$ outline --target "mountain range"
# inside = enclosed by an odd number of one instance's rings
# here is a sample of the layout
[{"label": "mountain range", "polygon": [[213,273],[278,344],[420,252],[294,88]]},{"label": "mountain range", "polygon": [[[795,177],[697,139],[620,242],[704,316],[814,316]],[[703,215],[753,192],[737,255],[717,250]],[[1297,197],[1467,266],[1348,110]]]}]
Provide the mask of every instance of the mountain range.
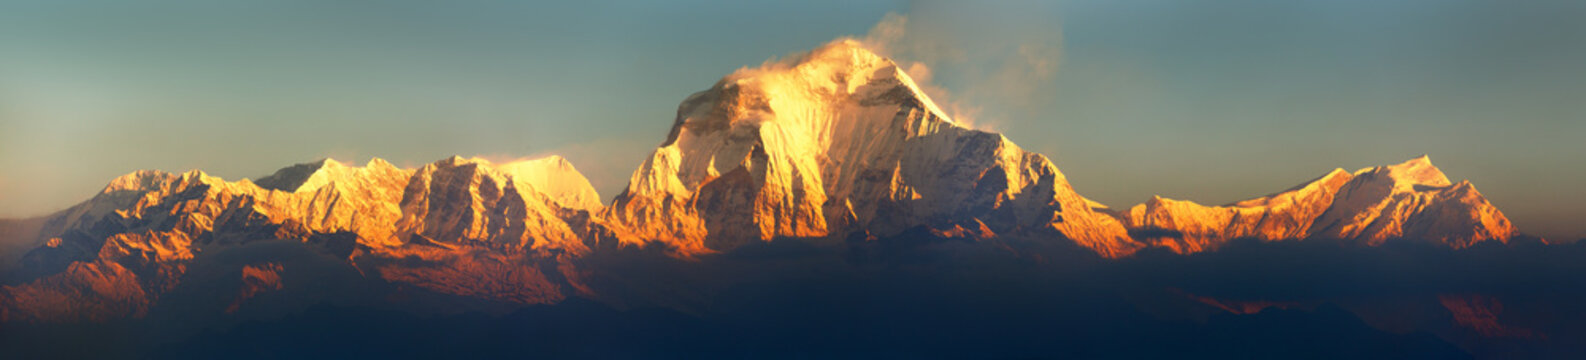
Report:
[{"label": "mountain range", "polygon": [[[261,294],[293,290],[293,260],[235,255],[257,243],[291,243],[367,278],[437,294],[513,304],[554,304],[574,297],[619,302],[638,292],[614,291],[593,281],[604,269],[591,256],[637,250],[685,260],[713,256],[753,245],[786,240],[836,246],[920,235],[973,242],[1020,241],[1070,247],[1106,259],[1124,259],[1143,251],[1164,250],[1179,254],[1210,252],[1244,238],[1267,242],[1299,241],[1365,248],[1405,241],[1455,249],[1520,238],[1521,232],[1467,181],[1451,182],[1425,155],[1399,164],[1348,171],[1336,169],[1284,191],[1216,207],[1160,197],[1126,208],[1111,208],[1081,196],[1047,156],[1024,150],[1002,135],[952,121],[896,63],[851,40],[838,40],[801,55],[736,72],[684,100],[665,139],[633,173],[626,188],[607,205],[573,164],[560,157],[498,163],[476,158],[451,157],[411,170],[375,158],[359,167],[328,159],[289,166],[261,178],[227,181],[196,170],[181,174],[143,170],[116,178],[88,201],[39,219],[0,221],[0,235],[7,237],[6,284],[0,288],[0,321],[38,323],[96,322],[145,317],[191,279],[210,277],[199,270],[226,272],[227,293],[214,312],[246,311]],[[210,258],[240,257],[248,260],[211,266]]]}]

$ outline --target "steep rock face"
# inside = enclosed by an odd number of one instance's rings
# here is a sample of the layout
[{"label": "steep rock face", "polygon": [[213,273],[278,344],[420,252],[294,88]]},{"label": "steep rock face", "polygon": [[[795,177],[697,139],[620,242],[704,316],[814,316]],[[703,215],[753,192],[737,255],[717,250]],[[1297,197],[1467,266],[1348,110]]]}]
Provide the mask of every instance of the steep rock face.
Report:
[{"label": "steep rock face", "polygon": [[1189,253],[1208,250],[1235,238],[1250,237],[1268,241],[1309,238],[1338,240],[1372,246],[1397,238],[1418,239],[1457,248],[1488,240],[1504,241],[1520,234],[1510,222],[1466,181],[1453,184],[1423,156],[1400,164],[1362,169],[1353,173],[1337,169],[1315,180],[1284,192],[1223,206],[1204,206],[1192,202],[1167,199],[1158,197],[1118,214],[1140,240],[1181,253]]},{"label": "steep rock face", "polygon": [[[401,217],[394,226],[402,237],[422,236],[427,241],[435,241],[488,244],[495,247],[510,248],[554,249],[576,253],[588,252],[588,248],[561,217],[561,208],[549,195],[538,192],[534,186],[509,173],[497,170],[489,161],[454,157],[417,169],[408,183],[400,204]],[[587,185],[580,175],[578,180]]]},{"label": "steep rock face", "polygon": [[661,241],[688,253],[729,249],[750,241],[764,241],[776,237],[829,237],[861,232],[885,237],[916,226],[946,226],[981,222],[997,233],[1050,229],[1107,254],[1124,254],[1135,247],[1117,220],[1093,211],[1045,156],[1024,151],[999,134],[974,130],[950,121],[896,64],[867,50],[855,42],[842,39],[793,60],[740,70],[683,102],[668,140],[633,173],[628,187],[606,211],[605,217],[627,242]]},{"label": "steep rock face", "polygon": [[[303,233],[327,233],[350,232],[356,234],[360,245],[375,247],[392,246],[400,243],[390,226],[400,215],[398,204],[405,194],[401,191],[414,172],[397,168],[383,160],[375,158],[362,168],[349,167],[330,159],[285,168],[273,175],[259,179],[260,188],[279,191],[260,192],[253,197],[254,208],[262,210],[258,215],[271,220],[277,219],[288,226],[301,225]],[[306,166],[313,171],[300,178],[292,171]]]}]

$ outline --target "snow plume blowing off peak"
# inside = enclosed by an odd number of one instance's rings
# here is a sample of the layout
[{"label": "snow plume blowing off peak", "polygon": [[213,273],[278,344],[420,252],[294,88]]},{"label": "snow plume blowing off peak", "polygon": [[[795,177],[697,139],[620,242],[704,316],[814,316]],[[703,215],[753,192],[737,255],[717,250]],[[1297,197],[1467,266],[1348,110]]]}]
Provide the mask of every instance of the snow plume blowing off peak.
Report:
[{"label": "snow plume blowing off peak", "polygon": [[766,241],[776,237],[825,238],[859,234],[889,236],[916,227],[973,229],[987,236],[1008,231],[1054,230],[1105,253],[1125,252],[1132,247],[1120,222],[1092,210],[1044,156],[1024,151],[999,134],[976,130],[952,121],[898,64],[868,49],[862,41],[841,38],[809,52],[728,75],[711,88],[688,97],[681,105],[666,141],[634,173],[627,188],[607,210],[605,218],[626,242],[661,241],[689,254],[729,249],[751,240]]},{"label": "snow plume blowing off peak", "polygon": [[[1184,253],[1210,250],[1234,238],[1257,237],[1270,240],[1321,237],[1377,245],[1388,239],[1420,236],[1461,248],[1480,241],[1514,237],[1512,225],[1468,186],[1451,186],[1424,157],[1383,170],[1392,193],[1355,189],[1376,189],[1368,173],[1331,173],[1317,182],[1268,199],[1259,206],[1208,207],[1163,198],[1127,211],[1112,211],[1079,195],[1048,157],[1023,150],[1001,134],[975,129],[952,120],[898,63],[873,51],[865,40],[839,39],[809,52],[739,70],[681,102],[669,136],[632,175],[627,188],[599,216],[619,242],[636,245],[662,243],[684,254],[710,253],[777,238],[834,239],[885,238],[916,230],[981,238],[1062,238],[1107,257],[1125,256],[1145,247],[1161,247]],[[878,26],[878,37],[892,36],[894,27]],[[1452,227],[1437,222],[1471,218]]]},{"label": "snow plume blowing off peak", "polygon": [[[1370,247],[1407,239],[1458,249],[1516,238],[1519,231],[1467,181],[1453,182],[1426,158],[1349,172],[1338,168],[1300,186],[1219,207],[1163,198],[1116,211],[1081,197],[1047,156],[1023,150],[1005,136],[954,122],[905,68],[860,40],[839,39],[808,52],[736,71],[679,104],[670,133],[631,174],[626,189],[607,206],[572,162],[558,156],[530,159],[445,158],[416,168],[400,168],[377,158],[360,167],[327,159],[289,166],[257,180],[228,181],[196,171],[180,174],[143,170],[116,179],[88,201],[33,223],[0,222],[0,234],[21,233],[32,249],[0,261],[19,270],[13,282],[0,284],[0,321],[59,322],[132,319],[193,310],[186,304],[215,303],[212,313],[246,314],[297,294],[332,297],[316,292],[358,283],[373,286],[368,302],[404,301],[423,308],[445,297],[510,305],[555,304],[574,297],[618,303],[690,306],[694,298],[712,302],[709,288],[731,288],[736,281],[695,283],[690,274],[737,274],[740,261],[758,259],[783,270],[782,254],[759,243],[792,238],[809,246],[811,264],[858,264],[868,259],[913,267],[902,255],[930,261],[980,253],[995,263],[1018,259],[1061,264],[1073,249],[1118,259],[1151,248],[1186,254],[1242,245],[1237,239],[1321,241]],[[948,265],[931,269],[972,269],[991,263],[977,259]],[[234,290],[219,302],[209,298],[211,285]],[[676,282],[650,281],[676,268]],[[1027,275],[1025,263],[1013,262],[1010,274]],[[1469,308],[1471,300],[1450,298],[1455,307]],[[744,256],[704,256],[735,251]]]},{"label": "snow plume blowing off peak", "polygon": [[[1013,119],[1037,119],[1042,111],[1035,106],[1055,93],[1054,80],[1062,49],[1062,31],[1050,20],[1028,16],[1031,4],[1009,7],[918,1],[911,3],[908,15],[888,13],[865,35],[856,39],[872,51],[897,61],[902,69],[955,120],[975,128],[989,131],[1005,128]],[[963,11],[954,7],[973,7],[978,12],[993,11],[999,14],[994,21],[962,18]]]}]

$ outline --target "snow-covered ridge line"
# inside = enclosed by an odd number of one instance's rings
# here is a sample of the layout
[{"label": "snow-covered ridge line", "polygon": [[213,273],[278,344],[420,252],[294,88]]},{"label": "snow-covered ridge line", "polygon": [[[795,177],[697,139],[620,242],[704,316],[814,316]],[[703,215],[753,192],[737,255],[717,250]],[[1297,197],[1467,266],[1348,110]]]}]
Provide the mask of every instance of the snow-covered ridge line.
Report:
[{"label": "snow-covered ridge line", "polygon": [[896,63],[872,52],[855,40],[838,40],[798,57],[736,72],[683,102],[668,138],[632,176],[628,189],[605,211],[605,218],[627,243],[664,242],[693,253],[726,250],[748,241],[767,241],[776,237],[839,238],[858,233],[868,236],[892,236],[912,227],[986,226],[996,232],[1052,231],[1115,254],[1131,251],[1123,226],[1111,217],[1091,211],[1046,157],[1026,152],[999,134],[973,130],[951,121]]},{"label": "snow-covered ridge line", "polygon": [[[1367,247],[1406,238],[1460,249],[1483,241],[1506,241],[1520,232],[1468,182],[1453,183],[1424,156],[1399,164],[1348,172],[1338,169],[1285,191],[1219,207],[1157,197],[1128,209],[1114,210],[1079,195],[1048,157],[1024,150],[1000,134],[972,129],[950,121],[895,63],[845,39],[791,59],[737,71],[681,103],[665,142],[633,172],[628,186],[608,207],[572,164],[559,156],[497,163],[478,158],[451,157],[409,170],[375,158],[359,168],[328,159],[289,166],[257,180],[226,181],[195,170],[180,174],[142,170],[114,179],[94,198],[45,219],[36,236],[38,245],[21,258],[27,284],[0,287],[0,320],[97,320],[139,316],[183,278],[187,262],[256,241],[293,240],[355,267],[360,275],[440,293],[519,303],[553,303],[574,295],[592,296],[579,261],[597,252],[623,247],[655,248],[686,258],[727,251],[752,243],[784,238],[839,244],[919,235],[990,241],[1066,242],[1108,258],[1124,257],[1150,247],[1185,253],[1211,251],[1233,239],[1335,241]],[[272,291],[295,270],[268,261],[249,265],[255,291]],[[244,290],[238,305],[255,294]]]},{"label": "snow-covered ridge line", "polygon": [[1157,197],[1116,214],[1132,228],[1170,236],[1150,236],[1136,239],[1184,253],[1210,250],[1234,238],[1250,237],[1268,241],[1303,239],[1338,241],[1373,246],[1395,239],[1411,239],[1460,248],[1484,241],[1506,241],[1520,235],[1519,231],[1467,181],[1453,183],[1424,155],[1400,164],[1365,168],[1352,172],[1336,169],[1317,179],[1280,193],[1220,206],[1206,206],[1190,202]]}]

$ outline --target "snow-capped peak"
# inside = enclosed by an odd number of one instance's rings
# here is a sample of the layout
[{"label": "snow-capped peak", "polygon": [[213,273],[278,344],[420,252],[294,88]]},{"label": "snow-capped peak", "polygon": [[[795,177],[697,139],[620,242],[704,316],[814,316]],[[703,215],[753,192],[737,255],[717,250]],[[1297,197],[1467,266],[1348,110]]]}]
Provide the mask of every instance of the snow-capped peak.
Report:
[{"label": "snow-capped peak", "polygon": [[1360,169],[1355,172],[1355,176],[1367,176],[1382,181],[1391,183],[1396,188],[1407,188],[1417,186],[1445,187],[1453,185],[1443,172],[1431,163],[1428,155],[1423,155],[1398,164]]},{"label": "snow-capped peak", "polygon": [[1182,252],[1203,251],[1233,238],[1254,237],[1266,240],[1317,238],[1376,245],[1392,239],[1415,239],[1459,248],[1487,240],[1504,241],[1519,234],[1507,218],[1465,181],[1454,184],[1423,155],[1399,164],[1366,168],[1350,173],[1337,169],[1315,180],[1276,194],[1217,207],[1204,206],[1188,202],[1154,199],[1120,214],[1133,228],[1158,232],[1164,230],[1177,234],[1171,239],[1141,239]]},{"label": "snow-capped peak", "polygon": [[327,185],[340,181],[347,181],[366,177],[370,172],[387,173],[398,171],[396,167],[379,158],[372,158],[364,167],[352,167],[330,158],[326,158],[316,161],[297,164],[279,170],[271,175],[252,181],[256,185],[264,189],[298,193],[314,192]]},{"label": "snow-capped peak", "polygon": [[139,170],[118,177],[109,182],[105,188],[101,191],[101,194],[110,194],[119,191],[125,191],[129,190],[136,191],[158,186],[160,182],[168,182],[174,176],[167,172],[155,170]]},{"label": "snow-capped peak", "polygon": [[[1025,152],[999,134],[970,129],[949,121],[929,97],[894,62],[871,51],[855,40],[838,40],[804,54],[729,74],[709,89],[690,96],[680,106],[670,136],[633,175],[628,188],[615,202],[607,216],[632,231],[634,239],[675,240],[682,249],[726,248],[746,239],[767,240],[775,236],[818,237],[861,231],[889,234],[930,222],[961,221],[967,223],[984,211],[1029,211],[1016,221],[992,222],[991,230],[1051,227],[1055,219],[1066,234],[1095,243],[1126,241],[1121,225],[1107,216],[1094,217],[1085,200],[1072,192],[1063,176],[1041,155]],[[1053,216],[1056,208],[1065,209],[1065,216]],[[909,211],[885,210],[896,206]]]},{"label": "snow-capped peak", "polygon": [[599,210],[602,206],[600,196],[587,180],[571,163],[561,156],[552,155],[538,159],[514,161],[496,166],[497,170],[510,175],[515,179],[526,183],[564,207],[585,210]]},{"label": "snow-capped peak", "polygon": [[265,189],[293,192],[311,192],[332,180],[338,175],[344,175],[346,166],[330,158],[326,158],[317,161],[302,163],[280,169],[271,175],[252,181],[256,185]]},{"label": "snow-capped peak", "polygon": [[[757,68],[743,68],[726,77],[721,81],[741,85],[758,85],[768,90],[767,93],[776,96],[796,95],[805,90],[820,89],[849,94],[860,94],[865,85],[879,81],[897,80],[907,91],[885,95],[900,98],[911,98],[940,120],[951,121],[921,89],[919,85],[892,60],[876,53],[857,40],[845,38],[833,41],[801,55],[765,64]],[[894,88],[872,88],[873,91],[894,91]],[[863,95],[884,95],[872,93]]]}]

